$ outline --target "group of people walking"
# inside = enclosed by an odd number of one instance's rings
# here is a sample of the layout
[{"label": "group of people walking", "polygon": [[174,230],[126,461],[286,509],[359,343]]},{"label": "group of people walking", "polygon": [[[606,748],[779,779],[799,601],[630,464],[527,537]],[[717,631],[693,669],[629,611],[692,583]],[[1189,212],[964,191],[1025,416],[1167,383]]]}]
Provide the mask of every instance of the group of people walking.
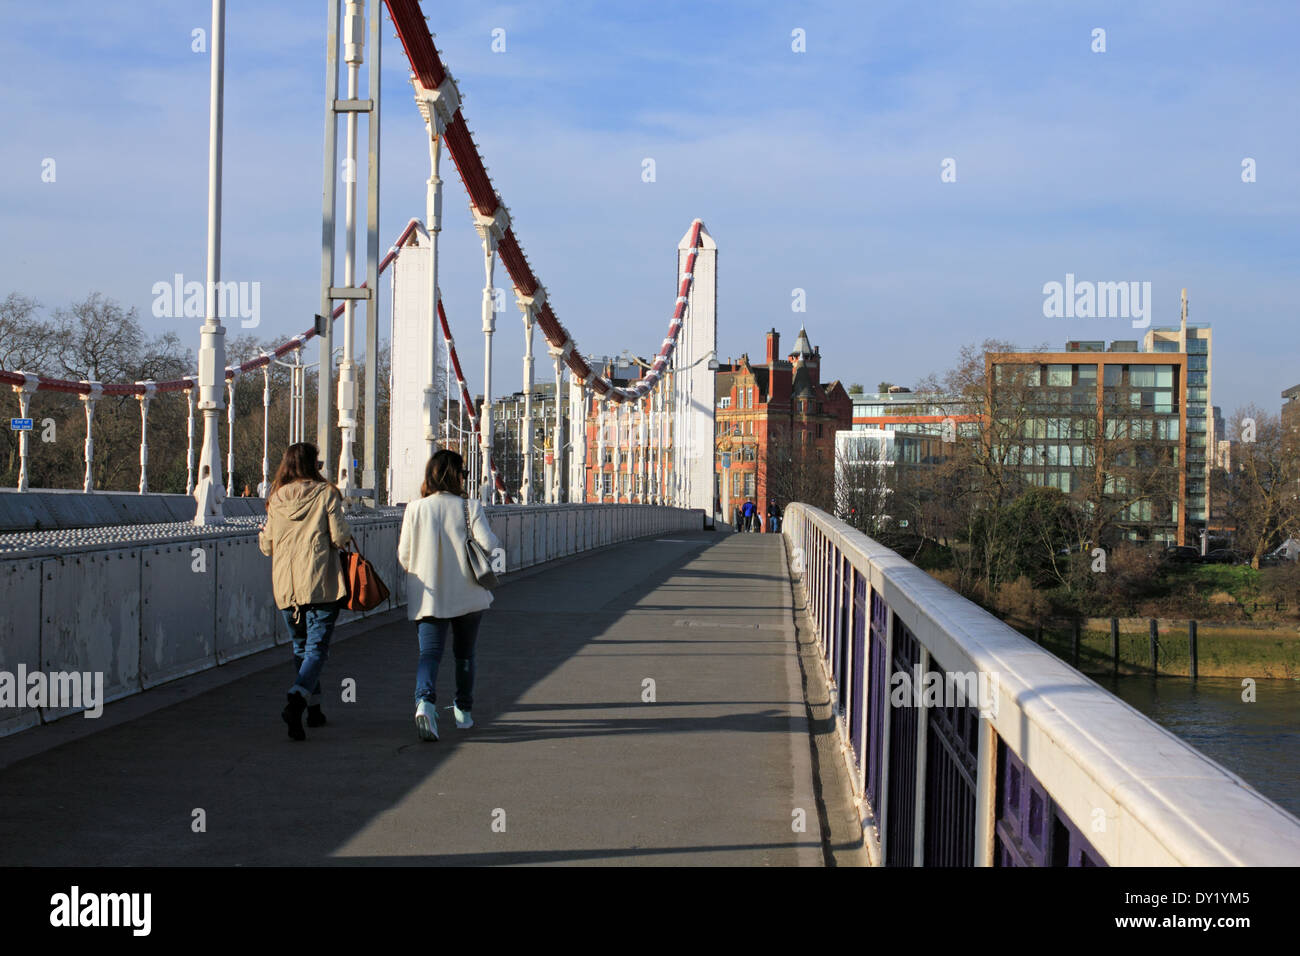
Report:
[{"label": "group of people walking", "polygon": [[[482,616],[493,600],[491,591],[477,583],[467,551],[470,536],[490,554],[500,547],[480,502],[466,495],[468,472],[459,453],[440,449],[427,462],[419,500],[407,504],[398,541],[398,560],[405,573],[407,618],[415,623],[418,647],[414,721],[421,740],[438,740],[435,682],[449,634],[455,663],[455,696],[451,709],[458,729],[472,728],[475,647]],[[355,539],[343,513],[343,495],[322,474],[316,446],[300,442],[286,450],[266,499],[267,520],[258,537],[261,550],[271,558],[273,595],[291,634],[296,676],[281,714],[292,740],[306,740],[306,727],[322,727],[328,722],[321,708],[321,672],[327,659],[334,626],[348,590],[339,551]]]},{"label": "group of people walking", "polygon": [[734,531],[739,532],[743,531],[752,532],[765,532],[774,533],[780,530],[782,512],[775,500],[770,500],[765,516],[751,498],[747,498],[742,505],[733,510]]}]

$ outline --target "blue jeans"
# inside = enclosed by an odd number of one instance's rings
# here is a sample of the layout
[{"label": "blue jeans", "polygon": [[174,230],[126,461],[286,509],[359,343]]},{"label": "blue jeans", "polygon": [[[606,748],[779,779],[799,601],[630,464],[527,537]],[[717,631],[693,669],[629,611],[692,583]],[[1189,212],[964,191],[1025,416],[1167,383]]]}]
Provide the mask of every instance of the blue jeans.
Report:
[{"label": "blue jeans", "polygon": [[293,608],[281,609],[292,639],[297,678],[290,692],[296,692],[309,699],[310,704],[319,704],[321,694],[319,676],[328,655],[330,638],[340,609],[339,601],[322,604],[307,605],[298,609],[301,613],[300,619],[296,622]]},{"label": "blue jeans", "polygon": [[475,672],[475,644],[483,612],[479,611],[453,618],[422,618],[417,621],[419,653],[415,699],[417,706],[421,701],[436,702],[435,685],[448,631],[452,632],[455,663],[455,703],[463,711],[471,711],[473,701],[472,696]]}]

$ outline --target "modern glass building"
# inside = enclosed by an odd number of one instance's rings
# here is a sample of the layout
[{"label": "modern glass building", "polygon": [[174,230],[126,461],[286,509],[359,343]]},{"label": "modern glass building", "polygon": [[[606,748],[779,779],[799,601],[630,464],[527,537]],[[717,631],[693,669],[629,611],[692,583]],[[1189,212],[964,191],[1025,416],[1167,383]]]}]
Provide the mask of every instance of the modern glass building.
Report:
[{"label": "modern glass building", "polygon": [[1212,329],[1207,325],[1189,325],[1184,321],[1180,326],[1148,329],[1144,339],[1144,351],[1157,354],[1182,353],[1186,359],[1186,436],[1184,444],[1186,459],[1186,508],[1188,521],[1199,531],[1209,520],[1209,484],[1218,438],[1211,395],[1212,351]]},{"label": "modern glass building", "polygon": [[[1184,544],[1191,529],[1188,520],[1205,521],[1205,428],[1198,428],[1199,444],[1189,442],[1189,409],[1194,408],[1202,425],[1209,420],[1204,388],[1189,389],[1189,354],[1169,348],[1161,330],[1150,330],[1148,342],[1162,347],[1140,352],[1133,341],[1114,341],[1108,351],[1102,342],[1070,342],[1063,352],[988,353],[986,363],[990,429],[1006,447],[1004,459],[1025,483],[1056,487],[1087,506],[1113,509],[1113,520],[1128,540]],[[1201,453],[1193,460],[1188,453],[1194,446]],[[1194,405],[1190,395],[1202,395]]]}]

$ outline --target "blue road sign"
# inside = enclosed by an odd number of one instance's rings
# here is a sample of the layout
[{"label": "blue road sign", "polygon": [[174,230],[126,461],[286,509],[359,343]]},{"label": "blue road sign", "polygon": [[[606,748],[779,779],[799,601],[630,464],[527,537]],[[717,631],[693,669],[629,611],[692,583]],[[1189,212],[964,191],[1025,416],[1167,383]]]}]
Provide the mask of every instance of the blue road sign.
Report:
[{"label": "blue road sign", "polygon": [[33,419],[27,418],[13,418],[11,421],[11,430],[18,431],[33,430]]}]

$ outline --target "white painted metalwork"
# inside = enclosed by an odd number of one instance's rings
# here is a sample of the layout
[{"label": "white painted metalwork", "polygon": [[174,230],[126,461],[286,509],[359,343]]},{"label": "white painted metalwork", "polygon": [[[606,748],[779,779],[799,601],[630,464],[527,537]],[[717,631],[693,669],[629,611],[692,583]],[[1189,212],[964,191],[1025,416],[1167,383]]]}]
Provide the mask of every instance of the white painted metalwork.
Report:
[{"label": "white painted metalwork", "polygon": [[88,493],[94,490],[93,467],[94,450],[93,433],[93,422],[96,405],[103,392],[103,385],[98,382],[87,382],[83,379],[83,384],[89,384],[90,390],[89,394],[84,393],[80,395],[85,409],[86,425],[86,436],[84,444],[85,473],[83,483],[83,491]]},{"label": "white painted metalwork", "polygon": [[[40,376],[24,372],[19,372],[25,379],[24,385],[11,386],[18,396],[20,417],[25,419],[29,417],[31,395],[36,389]],[[29,430],[19,431],[19,450],[20,462],[17,489],[20,493],[28,490],[28,482]]]},{"label": "white painted metalwork", "polygon": [[[221,467],[218,430],[218,415],[222,409],[225,361],[225,330],[218,315],[217,296],[221,270],[222,162],[225,0],[213,0],[210,55],[209,175],[205,321],[201,331],[198,377],[199,397],[198,408],[203,412],[204,434],[199,461],[199,473],[207,475],[215,486],[221,486]],[[201,502],[195,519],[218,524],[225,518],[221,504],[217,501],[215,514],[204,515]]]},{"label": "white painted metalwork", "polygon": [[145,393],[135,396],[140,404],[141,416],[140,471],[139,494],[145,494],[148,490],[147,466],[148,462],[148,413],[150,405],[156,391],[156,383],[152,380],[135,383],[144,386]]},{"label": "white painted metalwork", "polygon": [[[227,453],[227,480],[226,493],[227,497],[235,496],[233,471],[234,471],[234,430],[235,412],[234,393],[237,376],[229,378],[226,382],[227,394],[227,418],[228,430]],[[221,483],[214,478],[219,487]]]},{"label": "white painted metalwork", "polygon": [[194,457],[195,445],[195,389],[191,387],[184,390],[186,396],[188,412],[187,417],[187,445],[186,462],[187,472],[185,492],[188,496],[193,493],[195,485],[195,461]]}]

